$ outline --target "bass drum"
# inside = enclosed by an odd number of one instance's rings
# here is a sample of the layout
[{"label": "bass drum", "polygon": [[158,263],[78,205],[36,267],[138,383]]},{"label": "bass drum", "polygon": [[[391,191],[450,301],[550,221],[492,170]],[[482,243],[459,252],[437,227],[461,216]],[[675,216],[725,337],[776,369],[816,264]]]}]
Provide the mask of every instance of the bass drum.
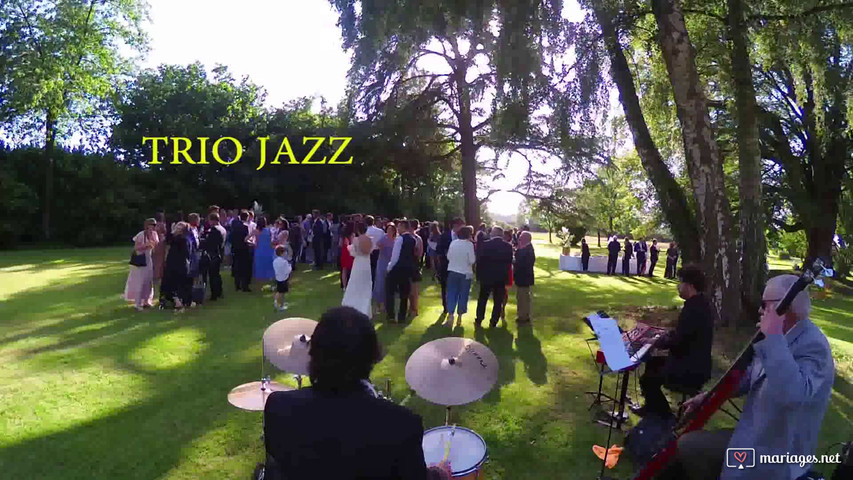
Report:
[{"label": "bass drum", "polygon": [[[462,427],[442,426],[427,430],[424,434],[422,445],[427,466],[440,463],[445,455],[445,445],[450,441],[450,451],[448,457],[452,471],[453,478],[472,480],[481,478],[482,468],[488,457],[488,450],[484,439],[472,430]],[[453,433],[451,442],[451,433]]]}]

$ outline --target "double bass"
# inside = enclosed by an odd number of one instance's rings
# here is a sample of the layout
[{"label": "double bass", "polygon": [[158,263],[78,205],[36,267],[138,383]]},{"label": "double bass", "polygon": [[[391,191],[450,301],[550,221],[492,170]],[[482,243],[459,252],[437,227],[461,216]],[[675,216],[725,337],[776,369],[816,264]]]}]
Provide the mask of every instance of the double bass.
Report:
[{"label": "double bass", "polygon": [[[764,334],[759,330],[741,352],[728,370],[713,386],[698,405],[691,410],[680,415],[671,434],[664,438],[664,446],[634,475],[633,480],[651,480],[668,466],[677,452],[677,442],[682,435],[703,428],[712,415],[733,397],[753,358],[754,353],[753,345],[764,338]],[[814,261],[810,267],[804,270],[798,279],[789,289],[776,308],[776,313],[782,316],[786,313],[795,296],[813,283],[823,288],[823,277],[832,277],[833,271],[825,266],[824,262],[819,258]]]}]

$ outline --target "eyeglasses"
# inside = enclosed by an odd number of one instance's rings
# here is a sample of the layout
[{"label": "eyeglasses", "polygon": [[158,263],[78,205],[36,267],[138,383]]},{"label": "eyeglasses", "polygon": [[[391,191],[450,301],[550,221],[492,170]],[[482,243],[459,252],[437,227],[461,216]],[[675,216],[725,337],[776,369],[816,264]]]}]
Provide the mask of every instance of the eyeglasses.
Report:
[{"label": "eyeglasses", "polygon": [[776,302],[783,300],[781,299],[763,299],[761,302],[761,308],[763,309],[767,309],[769,303]]}]

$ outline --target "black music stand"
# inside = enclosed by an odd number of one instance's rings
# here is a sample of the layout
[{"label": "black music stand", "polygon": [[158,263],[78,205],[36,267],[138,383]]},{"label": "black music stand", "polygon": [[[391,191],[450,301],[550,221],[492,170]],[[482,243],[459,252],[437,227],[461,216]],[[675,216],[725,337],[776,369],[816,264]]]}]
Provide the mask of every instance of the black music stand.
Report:
[{"label": "black music stand", "polygon": [[[628,416],[624,409],[627,402],[627,393],[631,371],[637,368],[640,362],[615,372],[607,366],[606,361],[601,361],[592,350],[591,342],[600,340],[589,319],[584,316],[583,321],[593,332],[594,336],[586,340],[590,352],[599,374],[599,384],[597,392],[589,391],[584,393],[594,396],[594,399],[588,410],[598,405],[613,404],[612,408],[605,412],[607,416],[607,421],[597,420],[601,424],[610,427],[615,423],[616,428],[621,430],[622,426],[628,421]],[[617,373],[616,392],[612,397],[602,391],[604,374]],[[603,310],[596,313],[602,318],[611,318]],[[619,326],[619,332],[624,333],[623,329]],[[604,356],[604,351],[599,352]]]}]

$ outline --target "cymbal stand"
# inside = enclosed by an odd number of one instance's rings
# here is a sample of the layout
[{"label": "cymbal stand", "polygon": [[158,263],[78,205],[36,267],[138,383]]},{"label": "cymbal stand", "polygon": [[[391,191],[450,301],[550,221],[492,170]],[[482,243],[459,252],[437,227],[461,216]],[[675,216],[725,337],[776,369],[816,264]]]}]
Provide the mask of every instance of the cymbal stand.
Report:
[{"label": "cymbal stand", "polygon": [[[265,357],[263,349],[263,340],[262,343],[261,371],[261,397],[265,400],[266,391],[269,384],[271,380],[270,376],[264,374],[265,361]],[[262,420],[262,430],[260,438],[262,442],[264,441],[265,421],[264,417],[263,412],[261,412]]]}]

